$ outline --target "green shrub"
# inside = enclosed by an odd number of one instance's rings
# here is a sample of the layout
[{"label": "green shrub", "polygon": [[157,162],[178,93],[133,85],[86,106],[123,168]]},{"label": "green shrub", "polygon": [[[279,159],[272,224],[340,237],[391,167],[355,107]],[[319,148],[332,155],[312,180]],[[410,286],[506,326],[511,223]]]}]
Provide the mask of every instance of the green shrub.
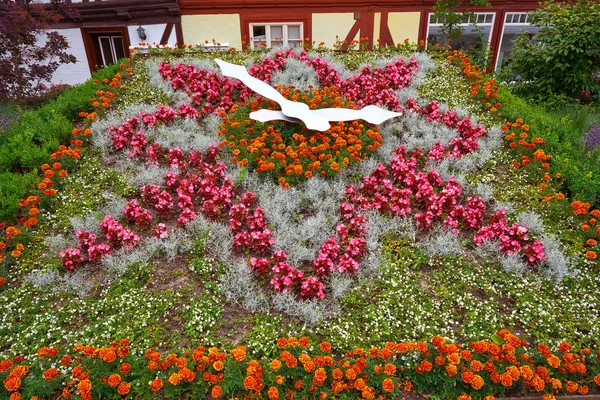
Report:
[{"label": "green shrub", "polygon": [[[0,220],[14,218],[18,208],[18,200],[25,195],[30,185],[35,181],[36,171],[42,164],[51,162],[51,153],[57,150],[61,144],[67,144],[72,137],[73,121],[77,120],[80,111],[91,111],[90,99],[96,97],[95,91],[106,89],[107,85],[98,85],[90,80],[62,93],[58,98],[49,102],[38,109],[24,112],[17,122],[12,123],[0,142],[0,171],[1,175],[0,184]],[[98,80],[111,79],[119,69],[119,65],[115,64],[105,68],[94,74],[93,78]]]},{"label": "green shrub", "polygon": [[25,174],[18,174],[6,172],[0,173],[0,220],[5,220],[14,219],[19,209],[19,201],[30,187],[36,183],[38,179],[37,172],[33,171]]},{"label": "green shrub", "polygon": [[586,156],[583,146],[581,125],[566,113],[550,112],[540,105],[531,104],[513,94],[505,88],[501,88],[498,99],[502,104],[501,113],[509,120],[515,120],[521,118],[529,125],[531,135],[542,137],[546,142],[547,151],[552,157],[553,172],[559,172],[566,179],[565,188],[570,194],[582,200],[594,202],[600,202],[600,176],[598,172],[599,166],[594,158]]},{"label": "green shrub", "polygon": [[520,81],[518,88],[520,94],[542,101],[552,98],[554,102],[560,102],[577,99],[584,101],[596,101],[600,99],[600,85],[597,80],[600,62],[600,0],[581,0],[566,3],[545,0],[539,9],[529,14],[531,25],[543,27],[532,38],[527,34],[523,34],[514,41],[508,65],[503,69],[504,79]]}]

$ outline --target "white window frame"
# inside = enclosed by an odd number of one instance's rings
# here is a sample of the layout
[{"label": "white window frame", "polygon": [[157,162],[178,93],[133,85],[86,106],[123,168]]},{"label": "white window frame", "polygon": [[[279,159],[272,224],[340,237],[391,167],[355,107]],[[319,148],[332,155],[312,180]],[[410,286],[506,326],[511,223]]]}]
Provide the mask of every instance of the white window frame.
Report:
[{"label": "white window frame", "polygon": [[[475,15],[477,20],[476,26],[481,27],[490,27],[490,31],[488,39],[488,47],[491,43],[493,33],[494,24],[496,16],[496,12],[476,12]],[[431,27],[440,27],[444,24],[440,23],[442,22],[434,21],[433,13],[429,13],[427,32],[426,40],[428,40],[429,34]],[[465,21],[463,18],[463,22],[458,25],[461,27],[467,27],[473,25],[471,21],[470,15]],[[478,22],[482,16],[484,22]],[[485,22],[488,18],[492,20],[489,22]]]},{"label": "white window frame", "polygon": [[[528,18],[530,13],[526,12],[506,12],[504,19],[504,23],[502,24],[502,28],[496,56],[496,64],[494,67],[495,71],[499,70],[501,61],[499,58],[503,43],[504,39],[505,28],[506,26],[526,28],[532,26]],[[506,22],[509,20],[510,18],[510,22]],[[521,22],[522,19],[525,22]]]},{"label": "white window frame", "polygon": [[[291,43],[297,43],[301,46],[304,40],[304,24],[301,22],[280,22],[258,23],[249,23],[250,39],[250,45],[252,49],[259,50],[262,48],[271,48],[273,43],[273,42],[284,47],[295,47],[294,45],[290,46]],[[254,37],[254,27],[265,27],[265,37],[264,41],[267,46],[261,46],[260,43],[264,40],[256,40]],[[289,39],[288,30],[289,26],[299,27],[300,39]],[[283,37],[276,41],[274,37],[271,36],[271,27],[281,26],[282,28]],[[260,45],[255,46],[256,42]]]},{"label": "white window frame", "polygon": [[104,52],[104,51],[101,40],[104,39],[108,39],[109,41],[111,54],[114,61],[115,62],[117,62],[119,58],[118,58],[116,54],[116,50],[115,46],[114,39],[117,38],[121,39],[121,42],[124,43],[123,38],[121,35],[103,35],[97,37],[98,43],[98,44],[102,58],[103,64],[104,66],[108,65],[106,62],[106,58]]}]

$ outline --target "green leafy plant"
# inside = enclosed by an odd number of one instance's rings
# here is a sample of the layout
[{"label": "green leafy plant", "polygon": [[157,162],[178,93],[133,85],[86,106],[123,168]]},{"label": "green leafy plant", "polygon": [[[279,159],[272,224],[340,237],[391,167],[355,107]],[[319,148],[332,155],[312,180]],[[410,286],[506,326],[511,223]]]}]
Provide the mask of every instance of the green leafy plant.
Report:
[{"label": "green leafy plant", "polygon": [[598,77],[600,61],[600,0],[579,1],[570,3],[545,1],[539,9],[529,14],[531,25],[542,27],[532,38],[527,34],[522,34],[513,43],[513,49],[508,63],[502,74],[503,80],[516,81],[519,93],[544,103],[551,99],[556,106],[569,101],[578,100],[584,102],[594,101],[600,99],[600,82]]},{"label": "green leafy plant", "polygon": [[476,21],[476,17],[475,13],[470,11],[462,10],[463,7],[484,6],[489,7],[490,5],[489,0],[438,0],[433,7],[433,18],[440,20],[442,24],[441,32],[450,39],[455,39],[459,37],[463,34],[464,29],[461,25],[464,20]]}]

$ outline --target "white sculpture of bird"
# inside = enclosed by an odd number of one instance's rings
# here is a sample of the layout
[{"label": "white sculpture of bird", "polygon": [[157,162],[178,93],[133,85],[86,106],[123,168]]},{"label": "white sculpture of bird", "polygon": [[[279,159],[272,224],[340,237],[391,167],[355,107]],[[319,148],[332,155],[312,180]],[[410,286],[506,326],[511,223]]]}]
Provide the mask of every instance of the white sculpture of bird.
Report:
[{"label": "white sculpture of bird", "polygon": [[331,128],[330,121],[348,121],[362,119],[373,124],[379,124],[389,119],[403,115],[396,112],[388,111],[374,105],[370,105],[358,110],[343,108],[327,108],[312,110],[304,103],[288,100],[273,87],[257,78],[251,76],[243,66],[232,64],[219,59],[215,59],[224,76],[238,79],[248,87],[260,95],[274,101],[279,104],[281,111],[263,109],[250,113],[249,117],[261,122],[276,120],[283,120],[294,123],[301,121],[311,130],[325,131]]}]

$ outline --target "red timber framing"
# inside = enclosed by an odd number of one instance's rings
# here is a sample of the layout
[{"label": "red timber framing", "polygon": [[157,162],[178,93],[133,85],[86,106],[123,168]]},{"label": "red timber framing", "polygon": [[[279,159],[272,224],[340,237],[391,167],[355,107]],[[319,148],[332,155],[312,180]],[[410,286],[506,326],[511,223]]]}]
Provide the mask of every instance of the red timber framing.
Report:
[{"label": "red timber framing", "polygon": [[[426,39],[428,27],[429,17],[436,0],[336,0],[328,2],[319,0],[179,0],[182,15],[215,14],[239,14],[243,42],[248,43],[250,35],[249,28],[250,23],[263,22],[283,22],[287,21],[302,22],[304,26],[304,37],[312,38],[312,13],[354,13],[355,22],[345,36],[339,37],[349,43],[358,34],[362,38],[366,37],[370,39],[369,49],[378,41],[385,45],[393,45],[405,38],[393,38],[388,25],[388,13],[393,12],[420,12],[418,40]],[[490,49],[493,55],[490,65],[495,65],[498,49],[501,39],[503,24],[507,12],[524,12],[534,10],[538,7],[539,0],[490,0],[491,7],[476,7],[467,9],[476,12],[494,12],[495,16],[490,44]],[[378,39],[373,37],[376,12],[381,14]]]}]

